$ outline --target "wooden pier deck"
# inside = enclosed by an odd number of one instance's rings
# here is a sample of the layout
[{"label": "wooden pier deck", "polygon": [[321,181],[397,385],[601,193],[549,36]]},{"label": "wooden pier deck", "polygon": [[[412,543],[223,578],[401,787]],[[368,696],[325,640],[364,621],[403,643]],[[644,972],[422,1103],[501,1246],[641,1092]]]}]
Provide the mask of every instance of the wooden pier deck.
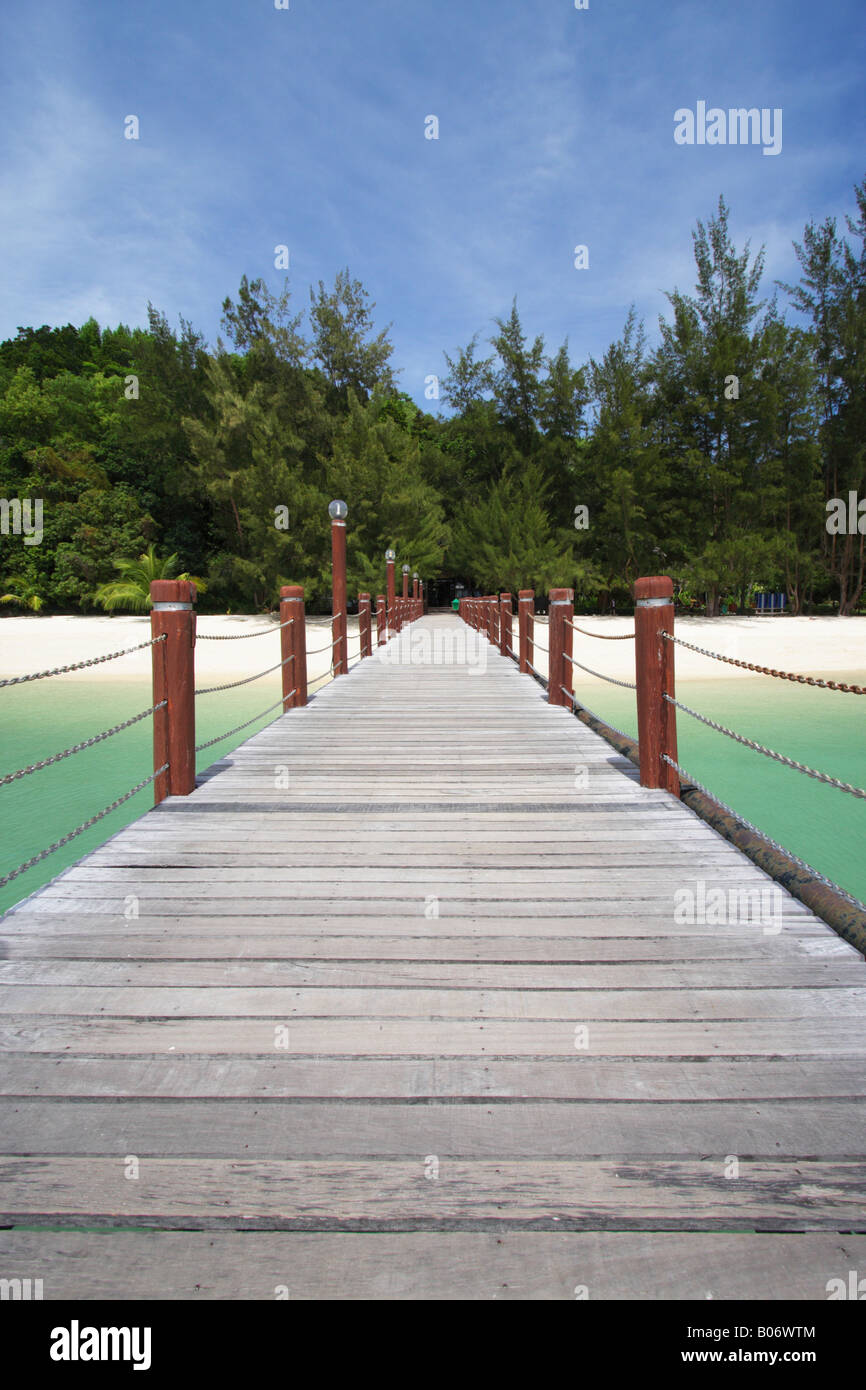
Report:
[{"label": "wooden pier deck", "polygon": [[[2,1042],[0,1275],[43,1279],[47,1298],[827,1298],[827,1281],[866,1267],[866,967],[862,957],[783,890],[782,928],[674,922],[677,888],[769,889],[768,878],[669,794],[640,787],[634,768],[489,646],[484,672],[461,660],[406,664],[369,659],[217,763],[192,796],[167,800],[13,911],[0,924]],[[430,616],[408,632],[449,637],[469,631],[454,618]]]}]

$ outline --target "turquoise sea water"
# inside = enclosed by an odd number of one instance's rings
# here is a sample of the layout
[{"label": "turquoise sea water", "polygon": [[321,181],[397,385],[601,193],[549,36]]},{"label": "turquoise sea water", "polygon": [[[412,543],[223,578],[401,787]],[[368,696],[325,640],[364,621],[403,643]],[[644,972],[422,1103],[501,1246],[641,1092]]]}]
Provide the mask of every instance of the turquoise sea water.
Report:
[{"label": "turquoise sea water", "polygon": [[[862,900],[866,898],[866,802],[768,760],[679,713],[679,763],[701,783],[775,839]],[[731,679],[682,682],[678,697],[710,717],[789,756],[861,787],[866,787],[866,698],[799,686],[769,678],[744,676]],[[108,740],[47,769],[0,788],[0,877],[73,829],[149,774],[153,766],[150,719]],[[5,689],[0,700],[0,773],[11,771],[63,749],[151,705],[150,680],[83,682],[58,679]],[[154,804],[150,785],[92,828],[0,890],[0,911],[31,893]],[[244,721],[280,697],[278,672],[249,687],[198,700],[196,742],[204,741]],[[575,690],[588,707],[625,732],[637,736],[633,693],[582,676]],[[272,719],[273,715],[199,755],[199,772],[227,753]],[[866,684],[866,673],[836,673],[835,678]]]}]

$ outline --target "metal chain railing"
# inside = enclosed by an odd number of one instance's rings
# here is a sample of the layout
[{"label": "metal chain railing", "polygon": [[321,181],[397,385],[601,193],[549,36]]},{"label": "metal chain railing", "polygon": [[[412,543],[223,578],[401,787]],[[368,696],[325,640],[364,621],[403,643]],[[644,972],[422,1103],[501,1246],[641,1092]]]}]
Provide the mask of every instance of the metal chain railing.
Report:
[{"label": "metal chain railing", "polygon": [[566,619],[567,624],[576,632],[588,637],[600,640],[634,640],[635,636],[634,632],[618,635],[608,635],[590,632],[579,627],[572,621]]},{"label": "metal chain railing", "polygon": [[243,640],[264,635],[269,635],[274,632],[293,624],[296,619],[292,618],[284,622],[252,633],[219,635],[197,633],[197,641],[217,640],[221,641],[230,640]]},{"label": "metal chain railing", "polygon": [[80,662],[31,674],[0,680],[0,688],[33,681],[74,671],[101,664],[150,647],[166,640],[166,635],[162,634],[157,637],[123,650]]},{"label": "metal chain railing", "polygon": [[757,673],[798,683],[831,690],[862,695],[866,695],[866,688],[778,670],[757,665],[730,657],[689,643],[663,630],[659,630],[658,635],[669,641],[715,660]]},{"label": "metal chain railing", "polygon": [[103,741],[141,721],[167,705],[167,701],[163,700],[158,704],[103,732],[66,749],[59,753],[9,774],[0,777],[0,786],[5,785],[58,762],[68,757]]},{"label": "metal chain railing", "polygon": [[170,764],[166,763],[139,783],[129,791],[57,841],[0,879],[0,888],[4,887],[19,875],[37,864],[101,820],[151,783],[164,772],[168,770]]},{"label": "metal chain railing", "polygon": [[283,704],[285,700],[292,698],[297,693],[294,689],[287,696],[283,697],[252,718],[216,737],[196,746],[195,753],[200,752],[226,739],[248,727]]},{"label": "metal chain railing", "polygon": [[575,696],[573,692],[569,692],[564,686],[560,686],[561,691],[572,701],[572,707],[579,707],[600,723],[604,724],[615,733],[633,742],[635,741],[633,736],[611,724],[593,711]]},{"label": "metal chain railing", "polygon": [[636,684],[607,676],[583,665],[575,659],[567,654],[563,653],[566,659],[572,662],[573,665],[585,672],[612,684],[635,691],[637,689]]},{"label": "metal chain railing", "polygon": [[293,654],[275,665],[250,677],[240,680],[209,688],[198,689],[194,691],[195,697],[220,692],[245,685],[253,682],[272,672],[280,669],[295,659]]},{"label": "metal chain railing", "polygon": [[718,796],[707,788],[666,754],[662,753],[662,760],[675,770],[682,781],[711,798],[724,811],[733,817],[745,827],[760,836],[771,846],[782,853],[826,886],[831,888],[850,903],[859,909],[866,911],[866,904],[840,887],[837,883],[823,875],[810,864],[773,839],[764,831],[745,818],[742,814],[721,801]]},{"label": "metal chain railing", "polygon": [[866,789],[862,789],[812,768],[766,747],[757,742],[737,733],[699,713],[671,696],[664,694],[663,698],[669,703],[711,728],[731,738],[737,742],[782,764],[807,775],[819,781],[847,792],[857,797],[866,799]]}]

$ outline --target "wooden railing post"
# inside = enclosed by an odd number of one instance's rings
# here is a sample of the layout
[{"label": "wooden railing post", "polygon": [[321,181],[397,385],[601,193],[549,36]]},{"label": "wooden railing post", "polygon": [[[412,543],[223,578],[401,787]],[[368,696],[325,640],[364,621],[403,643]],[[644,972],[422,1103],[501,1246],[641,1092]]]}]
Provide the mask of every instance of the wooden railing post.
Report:
[{"label": "wooden railing post", "polygon": [[384,595],[378,595],[376,600],[377,640],[377,645],[380,646],[384,645],[386,641],[387,617],[386,606],[386,599]]},{"label": "wooden railing post", "polygon": [[549,683],[548,700],[551,705],[566,705],[570,707],[572,703],[562,688],[571,691],[573,683],[571,662],[566,659],[572,655],[573,590],[566,588],[550,589],[549,618]]},{"label": "wooden railing post", "polygon": [[513,635],[512,630],[512,596],[510,592],[501,592],[499,598],[499,648],[502,655],[507,656],[511,655]]},{"label": "wooden railing post", "polygon": [[282,671],[283,711],[307,705],[307,674],[304,590],[301,585],[282,586],[280,593],[280,623],[285,624],[292,620],[291,625],[281,627],[281,657],[283,661]]},{"label": "wooden railing post", "polygon": [[347,591],[346,564],[346,525],[347,507],[343,501],[334,501],[328,506],[332,524],[332,616],[333,673],[335,678],[347,673]]},{"label": "wooden railing post", "polygon": [[488,640],[491,644],[495,644],[494,628],[495,614],[495,605],[496,601],[494,596],[488,595],[485,600],[486,610],[486,623]]},{"label": "wooden railing post", "polygon": [[519,590],[518,597],[519,650],[519,669],[522,673],[526,673],[530,663],[534,664],[533,638],[534,590]]},{"label": "wooden railing post", "polygon": [[154,805],[171,795],[187,795],[195,789],[195,688],[194,655],[196,624],[194,605],[196,590],[192,582],[176,580],[157,580],[150,583],[152,638],[165,637],[152,647],[153,704],[168,703],[153,715],[153,741],[154,771],[168,763],[168,770],[154,780]]},{"label": "wooden railing post", "polygon": [[360,654],[362,659],[372,656],[371,607],[371,594],[362,591],[358,596],[359,616]]},{"label": "wooden railing post", "polygon": [[664,789],[679,796],[679,780],[676,771],[662,760],[662,753],[677,762],[676,708],[663,697],[675,695],[674,645],[657,635],[661,629],[674,634],[673,581],[668,575],[639,578],[635,584],[635,650],[640,781],[643,786]]},{"label": "wooden railing post", "polygon": [[388,637],[396,630],[395,563],[396,555],[394,550],[390,548],[385,551],[386,568],[387,618]]}]

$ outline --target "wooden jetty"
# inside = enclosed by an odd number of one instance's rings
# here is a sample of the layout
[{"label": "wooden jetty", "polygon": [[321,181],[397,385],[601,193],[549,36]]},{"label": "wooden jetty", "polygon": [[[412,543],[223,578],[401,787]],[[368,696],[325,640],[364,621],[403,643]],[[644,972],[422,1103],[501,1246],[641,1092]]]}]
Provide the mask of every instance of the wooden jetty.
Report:
[{"label": "wooden jetty", "polygon": [[674,892],[701,884],[737,894],[773,887],[768,877],[664,789],[640,786],[636,769],[494,648],[455,655],[448,643],[467,628],[451,615],[432,615],[217,763],[190,795],[169,798],[12,911],[2,923],[1,1276],[42,1279],[46,1298],[461,1298],[826,1299],[829,1281],[866,1267],[866,967],[862,956],[782,888],[778,925],[675,921]]}]

